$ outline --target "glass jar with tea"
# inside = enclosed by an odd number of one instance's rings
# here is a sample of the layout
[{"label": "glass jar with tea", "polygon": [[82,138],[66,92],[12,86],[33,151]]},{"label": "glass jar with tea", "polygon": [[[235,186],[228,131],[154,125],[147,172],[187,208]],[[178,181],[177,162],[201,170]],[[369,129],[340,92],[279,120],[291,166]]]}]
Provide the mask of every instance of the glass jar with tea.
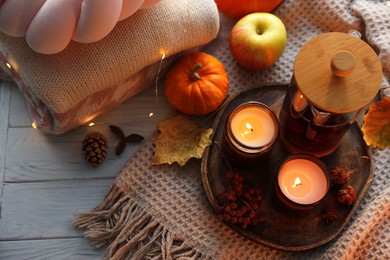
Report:
[{"label": "glass jar with tea", "polygon": [[361,39],[350,34],[337,32],[320,34],[305,43],[298,53],[294,65],[293,77],[289,86],[279,115],[280,127],[280,139],[285,148],[292,153],[307,153],[318,157],[322,157],[330,154],[338,147],[349,127],[355,120],[361,110],[371,102],[379,90],[382,80],[382,69],[380,61],[373,49]]}]

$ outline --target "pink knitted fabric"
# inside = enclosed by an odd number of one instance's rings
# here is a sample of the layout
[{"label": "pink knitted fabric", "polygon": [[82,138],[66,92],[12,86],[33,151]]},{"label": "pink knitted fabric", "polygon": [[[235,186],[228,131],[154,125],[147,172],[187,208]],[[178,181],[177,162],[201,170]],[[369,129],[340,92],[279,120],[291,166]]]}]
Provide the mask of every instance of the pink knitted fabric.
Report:
[{"label": "pink knitted fabric", "polygon": [[128,18],[138,10],[150,7],[156,4],[160,0],[113,0],[111,1],[101,0],[6,0],[0,2],[0,31],[14,37],[25,37],[28,44],[34,51],[45,54],[52,54],[57,53],[63,50],[67,47],[71,40],[84,43],[94,42],[102,39],[110,33],[118,21]]}]

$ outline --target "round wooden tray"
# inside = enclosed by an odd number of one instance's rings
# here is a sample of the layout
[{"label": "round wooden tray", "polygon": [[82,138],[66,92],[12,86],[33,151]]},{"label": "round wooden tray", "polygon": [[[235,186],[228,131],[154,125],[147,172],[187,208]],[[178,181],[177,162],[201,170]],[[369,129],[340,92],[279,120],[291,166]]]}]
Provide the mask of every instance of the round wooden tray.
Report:
[{"label": "round wooden tray", "polygon": [[[372,154],[370,148],[365,143],[358,125],[354,123],[349,129],[339,147],[335,152],[321,159],[330,169],[336,166],[341,166],[349,171],[358,168],[362,161],[361,156],[368,156],[368,162],[351,176],[349,183],[354,187],[358,198],[353,206],[340,205],[337,201],[337,193],[340,187],[332,187],[325,199],[313,209],[304,213],[291,212],[281,205],[275,197],[274,188],[275,177],[281,164],[289,154],[278,141],[271,154],[270,159],[253,168],[235,168],[245,179],[245,183],[261,187],[263,199],[261,205],[265,210],[263,214],[266,221],[255,226],[250,226],[246,229],[242,229],[237,225],[227,224],[239,233],[254,241],[274,248],[291,251],[299,251],[311,249],[327,243],[337,236],[351,217],[365,194],[372,180],[373,174]],[[216,196],[226,190],[227,184],[226,176],[228,168],[214,141],[222,143],[225,121],[230,112],[241,103],[253,100],[261,102],[269,106],[274,113],[278,116],[287,86],[266,86],[253,89],[238,95],[226,105],[225,109],[218,114],[213,125],[214,132],[213,136],[213,144],[207,148],[202,160],[202,180],[208,198],[215,210],[217,206]],[[337,210],[338,220],[328,224],[321,218],[323,208],[333,208]]]}]

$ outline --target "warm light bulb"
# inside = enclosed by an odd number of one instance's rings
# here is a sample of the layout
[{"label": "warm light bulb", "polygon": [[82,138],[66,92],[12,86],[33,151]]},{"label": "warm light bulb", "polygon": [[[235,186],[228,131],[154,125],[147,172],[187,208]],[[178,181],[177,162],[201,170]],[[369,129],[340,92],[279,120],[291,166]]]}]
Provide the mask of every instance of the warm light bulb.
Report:
[{"label": "warm light bulb", "polygon": [[162,56],[161,60],[162,58],[163,60],[166,56],[167,51],[168,52],[166,49],[162,48],[159,50],[159,52]]},{"label": "warm light bulb", "polygon": [[32,123],[32,127],[35,129],[37,129],[37,125],[35,121]]},{"label": "warm light bulb", "polygon": [[149,115],[149,117],[152,117],[154,114],[152,111]]},{"label": "warm light bulb", "polygon": [[10,63],[6,62],[6,66],[8,69],[12,69],[12,67]]},{"label": "warm light bulb", "polygon": [[95,125],[96,124],[92,122],[87,125],[90,126],[90,127]]}]

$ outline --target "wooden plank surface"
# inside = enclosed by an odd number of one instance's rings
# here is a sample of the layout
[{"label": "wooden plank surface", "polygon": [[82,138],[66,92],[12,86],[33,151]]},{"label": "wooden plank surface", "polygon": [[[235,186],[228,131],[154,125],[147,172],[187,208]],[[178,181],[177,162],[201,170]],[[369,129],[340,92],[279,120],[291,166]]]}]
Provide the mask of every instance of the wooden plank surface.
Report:
[{"label": "wooden plank surface", "polygon": [[6,82],[2,83],[0,80],[0,136],[0,195],[2,192],[2,187],[4,176],[5,166],[5,155],[6,155],[5,151],[8,126],[9,111],[10,95],[10,90],[11,86],[10,82]]},{"label": "wooden plank surface", "polygon": [[[95,126],[91,127],[83,126],[75,129],[63,135],[55,136],[45,134],[32,128],[30,123],[25,118],[19,121],[18,117],[25,117],[27,113],[24,106],[20,106],[20,102],[24,102],[23,99],[13,97],[21,94],[13,91],[12,101],[19,102],[19,106],[11,103],[10,120],[13,124],[8,131],[8,141],[6,147],[7,157],[5,163],[5,182],[21,182],[32,181],[86,179],[103,178],[116,176],[125,163],[143,143],[128,144],[123,154],[116,156],[114,151],[119,139],[108,129],[110,124],[120,126],[126,135],[133,133],[141,134],[146,138],[156,131],[156,125],[173,112],[166,100],[162,95],[156,103],[154,89],[149,89],[139,95],[94,120]],[[98,168],[94,169],[84,160],[81,150],[81,142],[88,132],[98,131],[105,135],[108,142],[108,154],[105,161]],[[18,110],[24,109],[24,113]]]},{"label": "wooden plank surface", "polygon": [[98,167],[94,168],[83,158],[83,154],[81,150],[81,144],[82,140],[87,133],[86,129],[78,129],[64,136],[48,136],[30,127],[31,128],[10,128],[8,134],[7,153],[5,175],[5,182],[20,182],[56,180],[88,179],[112,177],[116,176],[126,161],[140,144],[128,146],[124,154],[118,157],[114,153],[114,136],[110,134],[109,130],[96,130],[102,133],[108,137],[109,143],[108,154],[105,161]]},{"label": "wooden plank surface", "polygon": [[27,112],[26,106],[26,102],[20,91],[20,90],[17,85],[13,82],[9,82],[10,86],[10,92],[11,98],[9,106],[9,126],[12,127],[30,127],[32,121],[29,116]]},{"label": "wooden plank surface", "polygon": [[104,180],[91,180],[44,182],[16,183],[5,183],[3,187],[3,191],[2,212],[0,226],[0,240],[34,239],[53,238],[80,237],[81,233],[80,230],[74,228],[71,224],[77,212],[84,212],[89,210],[96,206],[102,201],[107,190],[112,182],[112,179]]},{"label": "wooden plank surface", "polygon": [[[109,125],[116,125],[122,128],[125,134],[137,133],[147,138],[157,131],[156,124],[173,113],[161,90],[157,99],[154,86],[93,120],[95,124],[92,128],[86,125],[59,136],[48,135],[32,128],[30,118],[27,112],[25,100],[15,83],[0,81],[0,190],[1,194],[0,229],[0,259],[102,259],[104,249],[95,249],[88,239],[82,237],[83,230],[76,229],[71,224],[76,213],[90,210],[102,201],[109,187],[125,163],[143,143],[128,145],[120,156],[116,156],[114,152],[118,139],[109,129]],[[83,157],[81,150],[81,143],[86,134],[93,131],[99,131],[107,137],[109,149],[106,159],[99,167],[93,168]]]},{"label": "wooden plank surface", "polygon": [[87,239],[77,238],[73,238],[69,239],[56,239],[36,240],[14,241],[0,242],[0,259],[15,260],[47,259],[65,260],[74,259],[82,260],[86,259],[90,260],[97,259],[102,259],[104,248],[96,249],[89,243]]}]

